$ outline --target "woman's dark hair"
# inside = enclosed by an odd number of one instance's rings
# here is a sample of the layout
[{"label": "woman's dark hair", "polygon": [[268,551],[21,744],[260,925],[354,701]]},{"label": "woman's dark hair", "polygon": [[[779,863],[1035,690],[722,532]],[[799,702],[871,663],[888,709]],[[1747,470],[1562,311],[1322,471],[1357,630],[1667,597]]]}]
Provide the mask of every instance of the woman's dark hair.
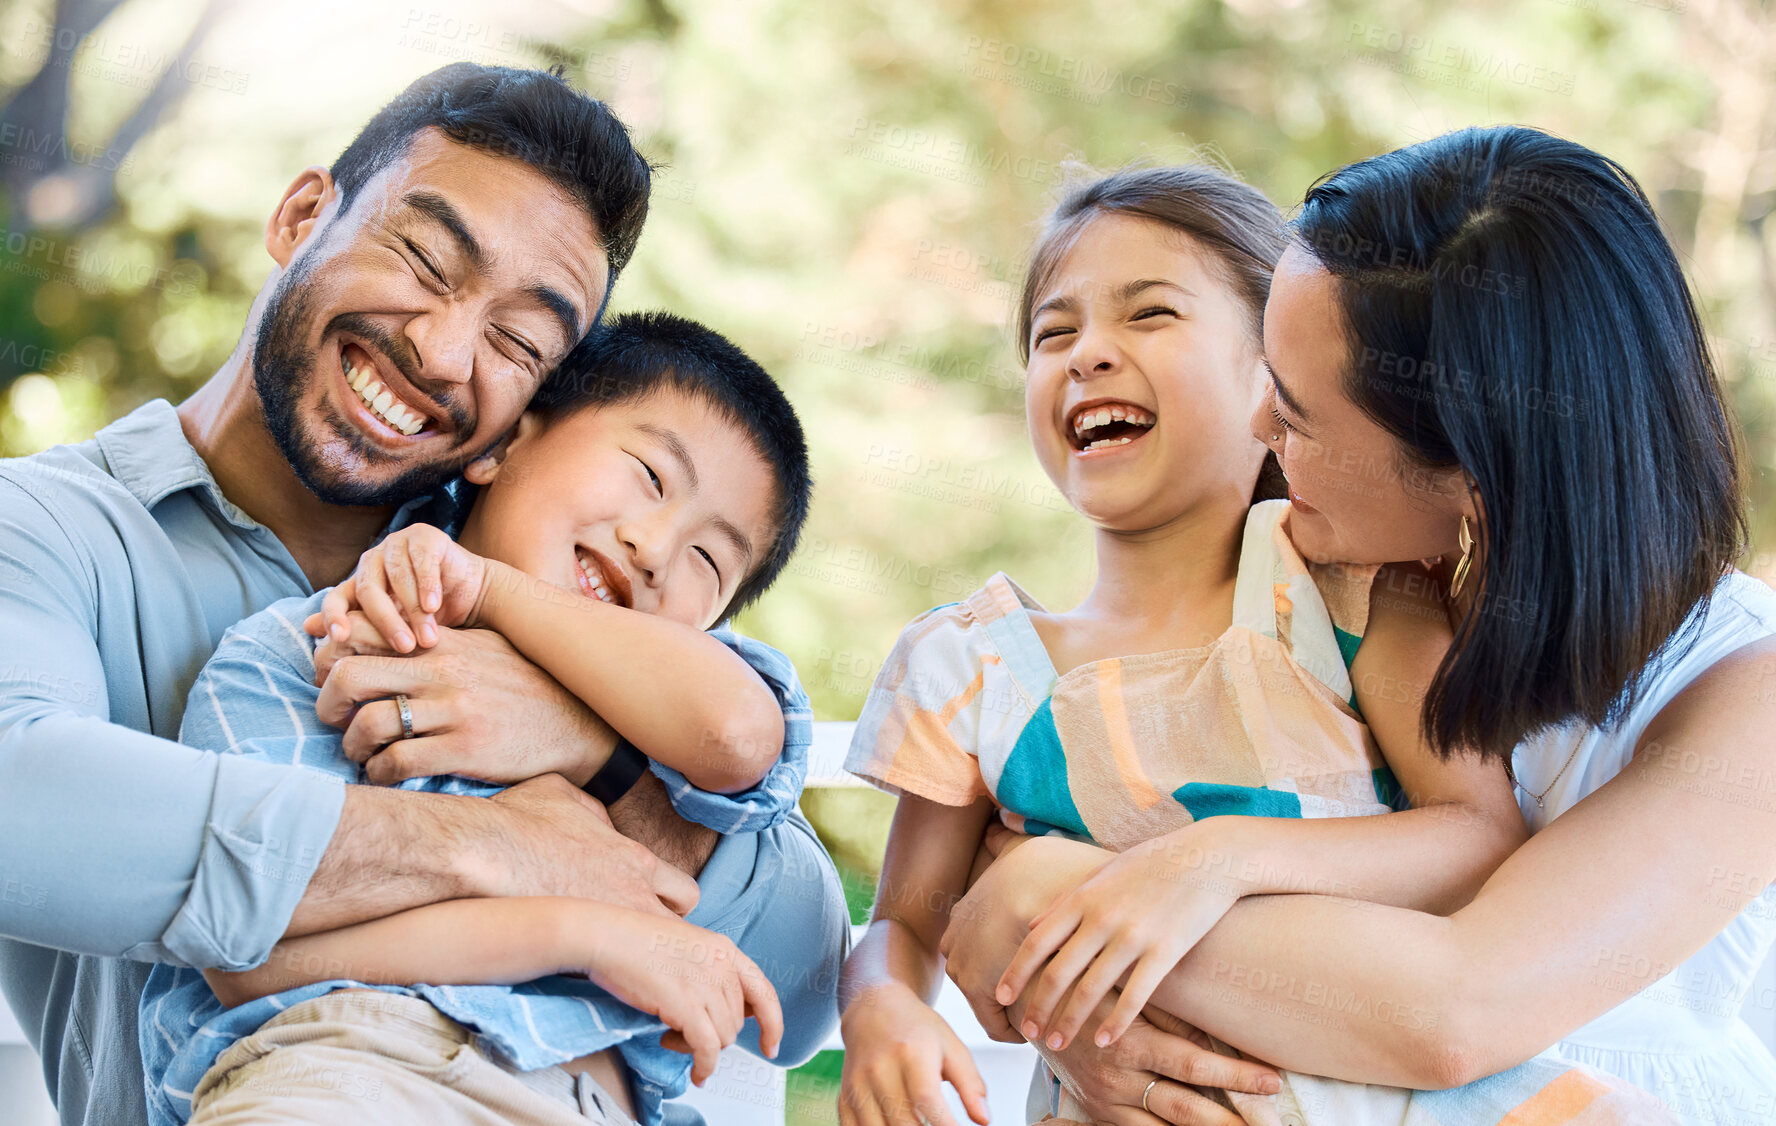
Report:
[{"label": "woman's dark hair", "polygon": [[776,489],[771,515],[774,538],[760,553],[718,620],[726,619],[756,601],[771,586],[793,556],[809,508],[812,485],[808,452],[803,429],[786,395],[766,371],[729,340],[701,324],[663,311],[620,314],[595,330],[571,352],[541,386],[529,406],[549,422],[586,408],[616,406],[669,388],[705,404],[745,434],[772,474]]},{"label": "woman's dark hair", "polygon": [[358,190],[384,167],[405,154],[417,132],[434,127],[455,142],[520,161],[537,170],[588,212],[609,261],[609,282],[613,282],[634,253],[648,210],[652,168],[634,149],[626,128],[605,104],[570,87],[560,72],[482,65],[461,60],[420,77],[374,115],[330,168],[344,210],[350,207]]},{"label": "woman's dark hair", "polygon": [[1292,233],[1332,273],[1350,348],[1346,395],[1398,441],[1405,470],[1460,468],[1482,513],[1472,584],[1478,595],[1431,685],[1423,713],[1424,735],[1440,754],[1460,748],[1503,756],[1525,737],[1575,718],[1600,727],[1620,717],[1636,698],[1638,674],[1662,647],[1684,645],[1684,624],[1738,558],[1747,540],[1742,473],[1732,426],[1690,290],[1644,192],[1624,167],[1578,144],[1521,126],[1458,131],[1344,167],[1311,188]]},{"label": "woman's dark hair", "polygon": [[[1130,168],[1082,181],[1067,191],[1045,221],[1025,273],[1017,311],[1018,352],[1021,362],[1029,362],[1034,306],[1087,225],[1100,215],[1114,214],[1149,220],[1181,233],[1207,253],[1248,311],[1247,325],[1254,347],[1261,347],[1263,314],[1274,269],[1284,247],[1283,218],[1278,208],[1256,189],[1210,166],[1192,164]],[[1286,497],[1286,483],[1273,453],[1266,452],[1253,501]]]}]

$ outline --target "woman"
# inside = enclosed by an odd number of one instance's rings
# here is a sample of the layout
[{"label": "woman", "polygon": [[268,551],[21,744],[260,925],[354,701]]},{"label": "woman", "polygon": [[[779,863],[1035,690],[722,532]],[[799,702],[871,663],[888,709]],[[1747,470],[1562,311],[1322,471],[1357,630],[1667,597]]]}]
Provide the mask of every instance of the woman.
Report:
[{"label": "woman", "polygon": [[[1507,760],[1532,835],[1467,905],[1445,917],[1306,894],[1243,899],[1173,970],[1153,998],[1156,1007],[1279,1067],[1354,1081],[1430,1089],[1464,1085],[1540,1054],[1608,1071],[1659,1095],[1686,1122],[1765,1121],[1775,1113],[1776,1061],[1737,1017],[1740,998],[1771,943],[1774,896],[1764,895],[1776,858],[1776,592],[1731,569],[1744,543],[1742,479],[1731,426],[1685,279],[1641,189],[1620,166],[1582,147],[1529,129],[1463,130],[1345,168],[1310,191],[1273,284],[1263,334],[1274,387],[1253,420],[1290,479],[1297,541],[1307,556],[1370,563],[1432,559],[1423,576],[1442,589],[1456,640],[1428,688],[1424,734],[1439,749],[1473,745]],[[1115,862],[1086,844],[1036,839],[1005,855],[972,889],[996,911],[958,909],[944,943],[950,970],[985,1021],[1026,1033],[1099,1121],[1154,1123],[1142,1104],[1215,1066],[1171,1048],[1165,1069],[1130,1068],[1125,1044],[1092,1044],[1112,996],[1089,1013],[1057,1003],[1109,936],[1104,921],[1148,881],[1179,875]]]}]

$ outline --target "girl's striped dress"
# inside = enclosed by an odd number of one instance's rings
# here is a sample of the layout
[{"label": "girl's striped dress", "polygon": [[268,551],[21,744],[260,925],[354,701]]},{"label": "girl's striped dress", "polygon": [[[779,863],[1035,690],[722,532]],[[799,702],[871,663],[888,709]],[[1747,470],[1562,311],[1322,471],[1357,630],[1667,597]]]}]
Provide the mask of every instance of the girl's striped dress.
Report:
[{"label": "girl's striped dress", "polygon": [[1216,813],[1319,818],[1389,812],[1398,791],[1353,702],[1348,666],[1361,641],[1375,568],[1314,567],[1301,558],[1286,535],[1287,501],[1268,501],[1253,507],[1245,530],[1230,629],[1206,646],[1095,661],[1058,675],[1029,615],[1040,607],[1002,572],[966,600],[924,613],[904,630],[865,703],[845,766],[887,790],[958,806],[990,794],[1009,828],[1037,834],[1063,833],[1119,851]]},{"label": "girl's striped dress", "polygon": [[[1223,814],[1290,817],[1357,816],[1404,809],[1404,798],[1355,706],[1349,668],[1363,637],[1375,567],[1308,564],[1288,538],[1288,501],[1253,505],[1244,530],[1230,628],[1209,646],[1098,660],[1058,674],[1029,616],[1042,608],[1002,572],[965,600],[930,610],[906,627],[877,677],[855,729],[845,768],[888,791],[959,807],[990,795],[1007,827],[1036,835],[1066,835],[1120,851],[1203,818]],[[1657,1102],[1622,1080],[1583,1068],[1533,1061],[1481,1083],[1436,1096],[1286,1073],[1283,1093],[1271,1097],[1234,1096],[1233,1108],[1254,1125],[1333,1126],[1359,1122],[1427,1126],[1509,1122],[1517,1126],[1671,1121]],[[1030,1122],[1048,1115],[1090,1121],[1043,1064],[1031,1088]]]}]

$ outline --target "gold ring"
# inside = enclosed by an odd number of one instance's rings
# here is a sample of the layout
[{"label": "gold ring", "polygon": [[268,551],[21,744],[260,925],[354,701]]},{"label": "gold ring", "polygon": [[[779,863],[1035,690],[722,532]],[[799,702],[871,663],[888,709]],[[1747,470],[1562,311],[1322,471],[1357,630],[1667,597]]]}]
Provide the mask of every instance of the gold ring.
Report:
[{"label": "gold ring", "polygon": [[1157,1077],[1150,1081],[1144,1091],[1141,1104],[1143,1111],[1151,1114],[1153,1113],[1148,1106],[1148,1098],[1153,1088],[1161,1079]]},{"label": "gold ring", "polygon": [[397,694],[395,698],[404,739],[412,739],[415,733],[408,696]]}]

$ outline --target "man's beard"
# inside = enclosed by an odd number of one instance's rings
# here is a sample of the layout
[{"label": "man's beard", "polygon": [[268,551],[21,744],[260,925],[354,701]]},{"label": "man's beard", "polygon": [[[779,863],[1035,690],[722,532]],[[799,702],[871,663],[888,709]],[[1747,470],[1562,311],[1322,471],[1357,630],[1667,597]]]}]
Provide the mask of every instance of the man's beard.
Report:
[{"label": "man's beard", "polygon": [[[470,458],[414,465],[388,482],[379,483],[354,477],[351,469],[326,456],[320,436],[305,432],[298,412],[315,379],[318,366],[316,353],[301,346],[310,317],[309,286],[313,258],[286,271],[270,298],[256,338],[253,355],[254,381],[266,424],[285,459],[303,485],[325,503],[344,506],[392,506],[431,492],[457,475]],[[372,443],[330,404],[323,404],[310,429],[324,428],[349,447],[357,465],[368,468],[401,460]],[[341,314],[327,328],[346,327],[376,344],[385,355],[398,355],[403,346],[374,323],[353,314]],[[447,408],[460,434],[470,427],[460,408]]]}]

